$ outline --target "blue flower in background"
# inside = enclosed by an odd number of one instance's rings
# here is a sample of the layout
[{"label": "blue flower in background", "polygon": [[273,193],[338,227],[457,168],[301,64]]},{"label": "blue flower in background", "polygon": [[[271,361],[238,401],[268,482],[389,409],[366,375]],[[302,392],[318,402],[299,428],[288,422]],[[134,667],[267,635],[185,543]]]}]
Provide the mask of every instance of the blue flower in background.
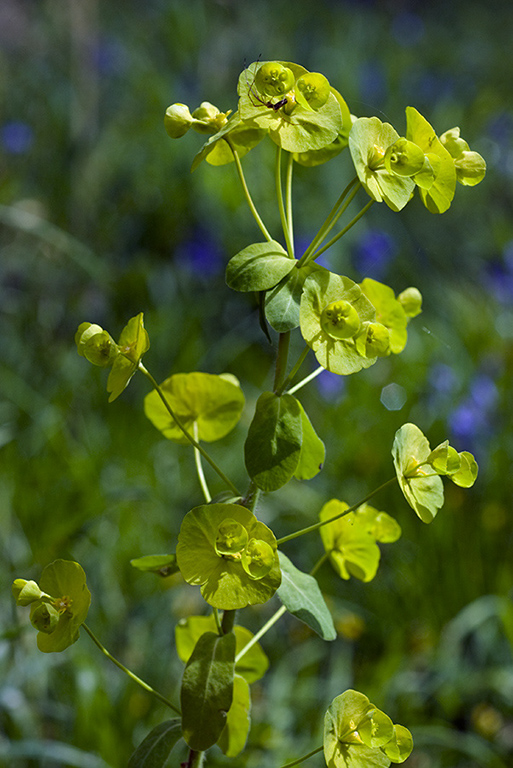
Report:
[{"label": "blue flower in background", "polygon": [[490,291],[498,301],[504,304],[510,305],[513,300],[513,240],[507,243],[503,251],[503,256],[502,260],[496,259],[487,263],[484,270],[484,281]]},{"label": "blue flower in background", "polygon": [[368,104],[375,110],[377,105],[381,104],[386,100],[388,89],[385,72],[383,67],[378,61],[370,61],[362,65],[359,78],[361,99]]},{"label": "blue flower in background", "polygon": [[346,383],[344,377],[325,370],[317,376],[316,381],[317,387],[322,397],[326,400],[332,402],[341,400],[345,393]]},{"label": "blue flower in background", "polygon": [[385,277],[389,265],[395,257],[397,252],[397,244],[393,237],[385,231],[376,229],[370,229],[365,232],[354,249],[353,254],[353,264],[355,269],[363,276],[371,276],[375,279],[380,280]]},{"label": "blue flower in background", "polygon": [[0,130],[0,134],[3,147],[6,152],[10,154],[24,154],[31,148],[34,140],[34,133],[32,127],[25,122],[13,120],[4,124]]},{"label": "blue flower in background", "polygon": [[199,277],[210,277],[220,273],[223,268],[223,261],[219,247],[206,232],[200,230],[195,232],[191,238],[183,242],[177,251],[176,258],[179,265],[188,271],[194,272]]},{"label": "blue flower in background", "polygon": [[458,450],[468,450],[482,455],[486,453],[485,445],[493,430],[493,421],[499,397],[497,387],[493,379],[488,374],[480,373],[474,377],[470,387],[470,393],[449,415],[449,426],[455,446]]}]

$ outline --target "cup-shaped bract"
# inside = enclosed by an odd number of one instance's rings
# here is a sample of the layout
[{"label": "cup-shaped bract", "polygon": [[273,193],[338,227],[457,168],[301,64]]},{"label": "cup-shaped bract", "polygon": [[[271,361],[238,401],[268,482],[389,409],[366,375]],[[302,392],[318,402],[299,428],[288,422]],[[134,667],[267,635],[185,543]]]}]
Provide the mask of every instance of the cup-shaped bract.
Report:
[{"label": "cup-shaped bract", "polygon": [[387,170],[401,176],[412,176],[419,172],[423,168],[425,156],[423,151],[417,145],[403,137],[401,137],[392,145],[387,148],[384,157],[384,163]]},{"label": "cup-shaped bract", "polygon": [[409,176],[402,176],[388,169],[385,163],[385,156],[388,148],[395,144],[400,137],[396,130],[388,123],[383,123],[376,117],[369,118],[359,118],[354,122],[349,135],[349,146],[356,172],[360,181],[370,197],[378,202],[385,202],[393,211],[399,211],[407,204],[415,188],[415,184]]},{"label": "cup-shaped bract", "polygon": [[142,312],[130,319],[122,331],[119,338],[118,347],[120,354],[116,357],[107,381],[107,390],[110,394],[109,402],[115,400],[127,386],[135,372],[144,353],[149,349],[150,345],[148,334],[144,327],[143,316]]},{"label": "cup-shaped bract", "polygon": [[396,433],[392,449],[393,461],[400,487],[408,503],[424,523],[431,523],[444,501],[443,485],[441,479],[429,463],[431,452],[428,440],[416,425],[407,422]]},{"label": "cup-shaped bract", "polygon": [[119,354],[118,348],[111,336],[98,325],[85,322],[80,324],[75,335],[75,342],[77,346],[78,354],[84,357],[93,364],[102,367],[106,367],[113,364],[114,361]]},{"label": "cup-shaped bract", "polygon": [[412,751],[413,747],[413,741],[412,736],[409,730],[400,724],[395,724],[393,737],[385,744],[382,747],[383,752],[388,756],[393,763],[402,763],[408,758]]},{"label": "cup-shaped bract", "polygon": [[394,291],[388,286],[370,278],[365,278],[360,285],[363,292],[374,306],[376,313],[376,322],[383,324],[389,330],[389,351],[395,354],[399,353],[404,349],[407,339],[407,331],[408,317],[403,305],[395,296]]},{"label": "cup-shaped bract", "polygon": [[254,77],[254,84],[258,92],[263,95],[270,96],[282,96],[292,89],[294,85],[295,79],[293,72],[289,67],[278,61],[269,61],[262,64],[258,69]]},{"label": "cup-shaped bract", "polygon": [[[300,305],[300,326],[302,335],[306,342],[313,350],[318,361],[325,369],[338,374],[350,374],[370,366],[377,360],[377,356],[366,357],[358,351],[354,338],[339,338],[326,331],[327,321],[326,312],[335,306],[351,306],[350,321],[350,331],[356,326],[356,315],[361,327],[365,323],[375,321],[375,311],[373,306],[360,289],[350,278],[336,275],[325,270],[320,270],[313,273],[306,279]],[[337,314],[337,322],[334,327],[334,331],[340,319]]]},{"label": "cup-shaped bract", "polygon": [[379,322],[368,322],[363,324],[361,330],[355,339],[356,348],[360,354],[366,357],[382,357],[390,354],[390,333],[388,328]]},{"label": "cup-shaped bract", "polygon": [[180,138],[186,134],[192,125],[194,121],[188,106],[182,103],[176,103],[169,106],[166,110],[164,121],[164,126],[167,133],[171,138]]},{"label": "cup-shaped bract", "polygon": [[[322,526],[320,532],[324,547],[329,556],[330,562],[339,575],[346,580],[353,576],[365,582],[372,580],[376,574],[380,558],[380,551],[373,536],[369,531],[370,527],[367,520],[358,517],[353,511],[348,514]],[[319,516],[321,521],[326,521],[344,512],[349,506],[344,502],[333,499],[323,506]]]},{"label": "cup-shaped bract", "polygon": [[[59,559],[45,567],[39,581],[40,599],[31,599],[29,603],[25,599],[29,586],[32,598],[36,596],[37,590],[33,582],[25,582],[25,586],[21,584],[24,580],[18,579],[14,582],[13,591],[20,605],[31,605],[31,621],[34,627],[39,630],[37,637],[38,649],[44,652],[59,652],[64,650],[78,639],[80,627],[85,621],[91,600],[91,596],[86,584],[85,574],[79,563]],[[20,593],[15,594],[21,585]]]},{"label": "cup-shaped bract", "polygon": [[479,153],[470,150],[468,143],[460,137],[460,130],[458,126],[443,133],[440,137],[440,141],[450,154],[454,161],[456,172],[457,181],[463,185],[470,186],[476,185],[482,181],[486,173],[486,163],[483,157]]},{"label": "cup-shaped bract", "polygon": [[334,142],[341,130],[343,123],[340,105],[331,90],[325,103],[317,109],[303,106],[296,96],[295,88],[287,92],[278,93],[270,98],[259,94],[256,88],[260,72],[270,63],[274,69],[279,65],[293,74],[294,83],[309,73],[304,67],[291,62],[253,62],[240,75],[238,85],[239,103],[238,112],[245,123],[267,130],[272,141],[285,150],[294,153],[299,153],[322,149]]},{"label": "cup-shaped bract", "polygon": [[433,213],[442,213],[450,207],[455,192],[456,180],[456,172],[453,159],[438,137],[429,122],[413,107],[406,107],[407,127],[406,138],[419,146],[426,156],[429,162],[429,173],[421,170],[417,176],[412,177],[418,185],[422,201],[429,211]]},{"label": "cup-shaped bract", "polygon": [[[160,387],[169,405],[187,431],[201,441],[212,442],[221,439],[233,429],[239,420],[244,406],[245,399],[237,379],[229,374],[216,375],[200,372],[175,374],[164,381]],[[189,444],[187,439],[170,414],[157,392],[153,391],[145,397],[144,408],[146,416],[166,438],[181,444]]]},{"label": "cup-shaped bract", "polygon": [[381,543],[392,543],[396,541],[400,538],[402,532],[400,526],[395,519],[386,513],[378,510],[366,503],[357,508],[355,514],[359,525],[363,525],[375,540]]},{"label": "cup-shaped bract", "polygon": [[346,102],[338,91],[332,87],[331,92],[337,100],[341,111],[342,119],[342,126],[336,138],[331,143],[320,149],[294,153],[293,157],[295,161],[304,166],[311,167],[323,164],[337,155],[348,146],[349,133],[352,126],[351,114]]},{"label": "cup-shaped bract", "polygon": [[248,543],[248,535],[247,530],[243,525],[232,518],[226,518],[219,524],[215,544],[216,553],[220,556],[228,555],[232,556],[243,551],[246,547]]},{"label": "cup-shaped bract", "polygon": [[[198,506],[187,513],[181,525],[176,554],[178,565],[183,577],[188,583],[201,586],[201,592],[205,600],[214,607],[225,610],[232,610],[266,602],[277,590],[281,582],[276,540],[271,530],[257,519],[247,508],[236,504],[214,504]],[[227,520],[238,522],[246,530],[251,551],[245,554],[245,549],[233,554],[219,555],[215,548],[220,526]],[[258,557],[264,566],[257,574],[256,563]],[[255,558],[255,570],[250,574],[247,570]],[[269,567],[269,549],[273,556]],[[246,558],[246,569],[242,559]]]},{"label": "cup-shaped bract", "polygon": [[19,578],[14,580],[12,587],[12,593],[18,606],[27,606],[41,599],[44,595],[38,584],[34,581]]},{"label": "cup-shaped bract", "polygon": [[325,104],[329,97],[331,91],[330,84],[327,78],[320,73],[310,72],[301,76],[296,82],[295,87],[296,97],[300,104],[314,110],[318,110]]},{"label": "cup-shaped bract", "polygon": [[460,461],[460,465],[457,471],[449,474],[449,479],[457,485],[464,488],[468,488],[472,486],[477,478],[478,472],[478,465],[473,455],[470,452],[464,451],[458,454]]}]

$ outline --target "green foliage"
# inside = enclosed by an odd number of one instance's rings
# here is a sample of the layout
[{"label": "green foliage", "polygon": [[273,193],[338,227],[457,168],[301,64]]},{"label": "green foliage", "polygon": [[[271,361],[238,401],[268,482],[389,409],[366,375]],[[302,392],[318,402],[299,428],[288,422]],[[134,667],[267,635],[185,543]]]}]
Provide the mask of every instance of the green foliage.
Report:
[{"label": "green foliage", "polygon": [[336,639],[337,635],[331,615],[322,595],[317,581],[313,576],[304,573],[297,569],[281,550],[279,556],[282,573],[282,582],[278,590],[278,596],[288,611],[306,624],[325,640],[331,641]]},{"label": "green foliage", "polygon": [[[182,426],[199,440],[211,442],[221,439],[233,429],[239,420],[244,404],[244,397],[238,381],[235,377],[227,374],[219,375],[197,372],[191,373],[175,374],[164,381],[160,387],[167,403],[180,420]],[[158,392],[154,390],[145,397],[144,408],[146,416],[165,437],[180,444],[185,444],[189,442],[170,413]]]},{"label": "green foliage", "polygon": [[186,666],[183,677],[181,691],[182,725],[183,736],[187,744],[194,750],[203,751],[215,744],[226,725],[227,715],[232,703],[233,693],[235,647],[235,637],[232,632],[221,636],[213,632],[205,632],[198,640]]},{"label": "green foliage", "polygon": [[128,768],[163,768],[173,748],[182,736],[181,718],[175,718],[170,720],[162,722],[151,731],[144,739],[130,758],[128,764]]},{"label": "green foliage", "polygon": [[249,245],[241,251],[228,262],[226,273],[226,282],[230,288],[240,291],[259,291],[271,289],[283,278],[290,273],[295,265],[280,244],[274,241],[266,242]]}]

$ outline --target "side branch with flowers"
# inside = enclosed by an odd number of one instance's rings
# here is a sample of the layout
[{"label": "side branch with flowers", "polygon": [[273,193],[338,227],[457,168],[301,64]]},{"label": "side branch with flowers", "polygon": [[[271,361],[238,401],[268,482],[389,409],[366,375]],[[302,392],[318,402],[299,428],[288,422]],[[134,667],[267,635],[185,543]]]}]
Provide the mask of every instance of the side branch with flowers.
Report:
[{"label": "side branch with flowers", "polygon": [[[383,486],[352,503],[335,498],[327,500],[310,526],[278,536],[257,517],[266,496],[294,479],[302,483],[316,477],[325,462],[325,446],[295,393],[325,369],[341,376],[352,375],[405,348],[409,322],[421,312],[422,296],[416,287],[406,287],[396,294],[393,288],[367,277],[360,283],[320,266],[316,258],[341,238],[377,201],[398,213],[417,192],[429,212],[437,215],[450,209],[457,182],[471,187],[484,179],[486,164],[453,127],[438,137],[430,124],[414,107],[407,107],[405,136],[376,117],[354,118],[341,94],[321,75],[292,62],[253,62],[238,78],[238,111],[221,112],[207,101],[191,113],[185,104],[172,104],[165,113],[165,128],[172,139],[183,137],[190,128],[209,137],[192,162],[193,171],[204,161],[214,166],[234,163],[249,208],[263,239],[248,245],[227,261],[226,282],[230,289],[259,295],[260,323],[269,338],[278,336],[274,385],[258,397],[237,476],[230,479],[203,445],[223,438],[235,428],[246,404],[239,381],[233,375],[202,372],[175,373],[159,385],[142,360],[150,345],[142,313],[130,319],[116,342],[108,332],[90,322],[80,324],[75,339],[79,354],[93,364],[110,369],[107,385],[110,403],[120,396],[136,371],[142,373],[153,387],[143,403],[146,416],[168,440],[192,447],[203,502],[185,511],[175,551],[165,556],[150,555],[132,560],[133,567],[165,576],[179,571],[187,583],[198,586],[209,613],[185,617],[175,630],[176,652],[185,665],[182,683],[174,690],[175,702],[150,687],[107,652],[85,623],[91,598],[81,565],[59,559],[45,568],[39,582],[17,578],[12,591],[19,606],[30,606],[30,620],[38,631],[37,644],[43,652],[60,652],[78,640],[81,625],[109,659],[176,713],[149,733],[130,759],[130,768],[162,768],[176,745],[185,742],[188,752],[187,767],[199,766],[216,743],[229,759],[244,751],[250,728],[250,685],[265,674],[270,663],[259,641],[285,611],[299,618],[328,642],[336,638],[335,626],[314,574],[327,560],[341,579],[373,580],[379,568],[380,544],[396,542],[402,533],[398,521],[368,503]],[[382,768],[405,761],[414,746],[410,732],[371,703],[365,694],[349,688],[326,705],[324,743],[286,765],[296,765],[323,750],[327,768]],[[408,504],[424,523],[431,523],[444,502],[442,476],[467,489],[476,481],[478,469],[472,454],[454,450],[447,441],[433,449],[418,426],[406,423],[394,435],[392,450],[395,478]],[[351,158],[355,170],[309,246],[298,257],[294,251],[292,185],[294,164],[314,168],[328,162],[340,162],[339,156]],[[243,173],[241,158],[266,138],[276,146],[276,194],[282,232],[274,238],[260,216]],[[301,572],[280,548],[290,540],[319,532],[325,552],[309,573]],[[276,593],[283,605],[255,636],[239,622],[243,607],[265,604]],[[226,488],[222,498],[212,499],[201,461],[205,460]],[[295,362],[288,363],[290,333],[299,330],[306,347]],[[367,196],[359,211],[334,233],[342,217],[361,193]],[[314,372],[298,381],[296,376],[311,350],[318,364]]]}]

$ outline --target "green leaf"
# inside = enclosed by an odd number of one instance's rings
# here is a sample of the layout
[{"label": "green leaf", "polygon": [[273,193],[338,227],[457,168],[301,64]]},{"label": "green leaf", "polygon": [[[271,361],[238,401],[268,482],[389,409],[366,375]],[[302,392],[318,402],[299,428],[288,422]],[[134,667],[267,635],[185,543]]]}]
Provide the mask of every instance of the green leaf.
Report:
[{"label": "green leaf", "polygon": [[307,480],[312,478],[321,471],[325,458],[325,447],[323,442],[316,433],[301,403],[297,401],[301,412],[302,428],[302,440],[300,457],[299,462],[294,475],[298,480]]},{"label": "green leaf", "polygon": [[409,504],[423,522],[428,523],[432,522],[444,501],[443,485],[439,475],[433,475],[434,470],[426,461],[432,453],[427,439],[416,425],[407,422],[396,433],[392,449],[392,454],[397,475],[402,492]]},{"label": "green leaf", "polygon": [[178,741],[182,738],[181,718],[175,718],[161,723],[152,730],[145,738],[131,756],[128,763],[128,768],[163,768],[168,758],[171,751]]},{"label": "green leaf", "polygon": [[183,737],[190,748],[199,751],[204,751],[216,743],[226,723],[227,715],[232,703],[233,691],[235,645],[235,635],[231,632],[222,636],[212,632],[206,632],[199,639],[184,671],[181,692],[182,723]]},{"label": "green leaf", "polygon": [[274,491],[286,484],[292,477],[297,468],[300,458],[302,435],[302,420],[298,401],[291,395],[286,394],[278,396],[270,392],[265,392],[258,399],[254,416],[249,429],[245,445],[245,462],[248,473],[257,486],[264,491]]},{"label": "green leaf", "polygon": [[294,269],[286,276],[271,290],[266,294],[265,305],[265,315],[270,325],[279,333],[283,333],[293,329],[299,326],[299,308],[304,282],[306,278],[306,273],[302,269]]},{"label": "green leaf", "polygon": [[144,572],[152,572],[164,577],[166,577],[178,572],[179,570],[176,560],[176,554],[172,554],[170,555],[150,555],[132,559],[129,563],[135,568]]},{"label": "green leaf", "polygon": [[264,138],[267,132],[266,128],[261,128],[249,121],[242,121],[237,111],[232,115],[227,124],[220,129],[217,133],[211,136],[196,155],[192,163],[191,172],[195,170],[205,158],[212,166],[218,166],[234,162],[234,156],[230,147],[231,143],[241,158]]},{"label": "green leaf", "polygon": [[281,245],[275,241],[256,243],[245,248],[233,257],[228,263],[226,271],[226,282],[230,288],[240,291],[259,291],[269,289],[273,287],[292,270],[297,262],[289,257]]},{"label": "green leaf", "polygon": [[[178,538],[177,559],[183,578],[190,584],[201,585],[201,592],[205,600],[214,607],[229,610],[242,608],[248,605],[264,603],[274,595],[281,581],[276,540],[271,530],[257,519],[247,508],[236,504],[209,504],[196,507],[185,515]],[[240,552],[232,557],[219,555],[216,549],[216,544],[219,528],[226,520],[234,520],[246,528],[248,535],[248,546],[255,540],[266,543],[274,553],[274,560],[264,575],[254,578],[246,572],[241,561]]]},{"label": "green leaf", "polygon": [[251,724],[250,715],[251,700],[250,699],[250,691],[248,683],[244,678],[236,674],[234,678],[233,699],[232,704],[228,713],[226,724],[217,743],[225,755],[229,757],[235,757],[243,751],[246,743]]},{"label": "green leaf", "polygon": [[[175,629],[175,639],[178,656],[182,661],[187,662],[199,638],[204,632],[216,630],[216,623],[212,613],[208,616],[193,616],[180,620]],[[260,679],[265,673],[269,666],[269,661],[261,646],[256,642],[242,657],[235,665],[235,673],[244,678],[248,683],[252,683]],[[236,641],[236,657],[253,637],[252,632],[240,625],[235,625],[234,630]]]},{"label": "green leaf", "polygon": [[277,593],[281,601],[290,613],[305,623],[325,640],[330,641],[335,640],[337,636],[332,617],[322,595],[316,579],[296,568],[286,555],[279,551],[280,566],[282,571],[282,583]]},{"label": "green leaf", "polygon": [[[90,606],[91,596],[86,584],[86,576],[81,566],[75,562],[58,559],[44,568],[39,583],[41,589],[56,599],[54,606],[59,610],[59,618],[56,626],[51,633],[38,632],[37,639],[38,648],[43,652],[60,652],[64,650],[78,639],[80,626],[84,623]],[[62,612],[58,607],[61,601],[65,603],[69,602],[69,607]]]},{"label": "green leaf", "polygon": [[[198,430],[198,439],[208,442],[219,440],[231,431],[238,422],[244,406],[244,396],[236,378],[228,374],[216,375],[198,372],[175,374],[161,383],[161,389],[171,408],[189,433],[194,435],[194,424]],[[156,390],[145,396],[144,409],[147,417],[168,439],[181,444],[188,444],[188,441],[169,413]]]}]

